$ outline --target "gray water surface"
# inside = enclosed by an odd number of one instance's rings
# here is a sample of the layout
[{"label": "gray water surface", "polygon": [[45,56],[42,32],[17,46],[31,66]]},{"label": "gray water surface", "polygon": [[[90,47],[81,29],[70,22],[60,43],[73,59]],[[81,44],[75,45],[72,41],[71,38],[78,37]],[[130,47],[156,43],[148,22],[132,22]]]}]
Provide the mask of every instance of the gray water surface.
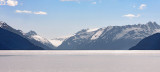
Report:
[{"label": "gray water surface", "polygon": [[160,51],[92,51],[76,51],[72,50],[74,51],[0,51],[0,72],[160,72]]}]

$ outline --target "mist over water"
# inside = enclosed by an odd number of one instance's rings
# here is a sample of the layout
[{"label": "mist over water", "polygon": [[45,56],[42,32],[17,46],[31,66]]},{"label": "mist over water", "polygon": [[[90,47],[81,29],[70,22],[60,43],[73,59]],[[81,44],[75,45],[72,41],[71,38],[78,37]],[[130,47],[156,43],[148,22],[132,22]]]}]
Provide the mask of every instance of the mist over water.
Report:
[{"label": "mist over water", "polygon": [[94,50],[82,51],[84,50],[78,51],[73,50],[71,51],[66,51],[62,50],[60,51],[0,51],[0,71],[3,72],[159,72],[160,70],[160,51],[103,51],[97,50],[99,51]]}]

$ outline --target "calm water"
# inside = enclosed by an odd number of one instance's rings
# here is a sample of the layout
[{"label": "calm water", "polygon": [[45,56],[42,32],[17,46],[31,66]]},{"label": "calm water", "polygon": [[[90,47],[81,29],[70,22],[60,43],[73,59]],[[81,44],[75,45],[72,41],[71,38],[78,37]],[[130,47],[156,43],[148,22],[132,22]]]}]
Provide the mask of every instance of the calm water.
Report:
[{"label": "calm water", "polygon": [[0,72],[160,72],[160,51],[0,51]]}]

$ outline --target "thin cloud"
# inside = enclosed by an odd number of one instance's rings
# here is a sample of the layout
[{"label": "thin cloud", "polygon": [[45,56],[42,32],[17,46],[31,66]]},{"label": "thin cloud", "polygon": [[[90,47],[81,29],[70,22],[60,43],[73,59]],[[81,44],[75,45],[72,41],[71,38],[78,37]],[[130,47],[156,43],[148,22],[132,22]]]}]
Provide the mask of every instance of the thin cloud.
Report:
[{"label": "thin cloud", "polygon": [[133,14],[127,14],[122,16],[123,17],[132,18],[136,18],[140,17],[140,14],[135,15]]},{"label": "thin cloud", "polygon": [[8,0],[7,3],[8,6],[14,6],[18,5],[18,1],[14,0]]},{"label": "thin cloud", "polygon": [[34,12],[34,14],[42,15],[46,15],[48,13],[41,11],[37,12]]},{"label": "thin cloud", "polygon": [[140,10],[142,10],[146,7],[148,6],[145,4],[141,4],[139,7]]},{"label": "thin cloud", "polygon": [[33,11],[23,10],[16,10],[16,13],[26,13],[31,14],[32,12]]},{"label": "thin cloud", "polygon": [[47,12],[40,11],[36,12],[34,12],[27,10],[17,10],[14,12],[19,13],[31,14],[42,15],[47,15]]},{"label": "thin cloud", "polygon": [[0,5],[4,5],[13,6],[17,6],[18,5],[18,1],[16,0],[0,0]]}]

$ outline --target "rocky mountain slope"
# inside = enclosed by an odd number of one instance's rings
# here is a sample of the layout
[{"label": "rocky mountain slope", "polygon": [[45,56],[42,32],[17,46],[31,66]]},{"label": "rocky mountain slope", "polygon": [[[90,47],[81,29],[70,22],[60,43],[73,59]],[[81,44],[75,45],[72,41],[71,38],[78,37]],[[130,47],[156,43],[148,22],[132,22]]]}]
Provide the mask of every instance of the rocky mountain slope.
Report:
[{"label": "rocky mountain slope", "polygon": [[73,36],[64,41],[57,49],[68,50],[127,50],[132,47],[134,46],[140,41],[144,38],[154,34],[160,32],[160,26],[155,22],[149,22],[146,24],[137,24],[133,25],[117,26],[110,26],[103,28],[89,29],[85,29],[78,32]]},{"label": "rocky mountain slope", "polygon": [[0,50],[44,50],[44,49],[33,44],[26,39],[22,37],[21,36],[7,30],[0,28]]},{"label": "rocky mountain slope", "polygon": [[51,42],[47,39],[39,35],[34,31],[30,31],[27,33],[25,33],[25,36],[28,40],[29,38],[29,41],[36,45],[37,45],[47,50],[51,50],[55,48],[55,46],[53,46]]},{"label": "rocky mountain slope", "polygon": [[24,38],[28,40],[33,44],[42,48],[43,48],[47,50],[51,50],[55,48],[48,40],[40,36],[36,33],[33,31],[31,31],[27,33],[23,33],[23,31],[15,29],[8,25],[6,25],[8,24],[4,22],[0,22],[0,28],[4,29],[19,35]]}]

